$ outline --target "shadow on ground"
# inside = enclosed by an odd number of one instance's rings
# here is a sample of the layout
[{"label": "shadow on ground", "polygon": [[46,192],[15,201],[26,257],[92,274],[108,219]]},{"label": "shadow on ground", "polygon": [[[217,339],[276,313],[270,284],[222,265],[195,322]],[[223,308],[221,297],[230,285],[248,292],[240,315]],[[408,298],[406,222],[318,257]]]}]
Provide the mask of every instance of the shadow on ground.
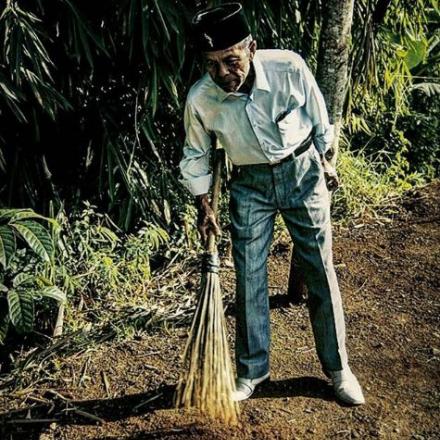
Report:
[{"label": "shadow on ground", "polygon": [[[143,416],[158,410],[170,409],[174,408],[173,400],[175,389],[174,385],[163,385],[149,392],[107,399],[86,400],[82,401],[66,400],[60,398],[51,400],[50,404],[35,405],[22,409],[0,414],[0,427],[1,438],[14,439],[26,438],[28,440],[39,438],[39,434],[43,431],[52,423],[60,425],[88,425],[101,424],[120,420],[135,416]],[[266,398],[281,398],[302,396],[327,400],[334,400],[332,389],[325,380],[313,377],[300,377],[276,381],[268,381],[260,385],[251,399]],[[200,434],[200,426],[189,425],[165,431],[156,431],[147,433],[137,434],[129,438],[134,440],[140,438],[166,438],[170,436],[176,437],[182,435]]]},{"label": "shadow on ground", "polygon": [[[277,293],[279,294],[274,294],[269,296],[269,306],[271,310],[280,309],[285,309],[285,308],[301,306],[304,304],[307,304],[307,299],[302,297],[292,298],[286,294],[282,293]],[[236,306],[233,300],[227,304],[225,315],[228,316],[236,316]]]}]

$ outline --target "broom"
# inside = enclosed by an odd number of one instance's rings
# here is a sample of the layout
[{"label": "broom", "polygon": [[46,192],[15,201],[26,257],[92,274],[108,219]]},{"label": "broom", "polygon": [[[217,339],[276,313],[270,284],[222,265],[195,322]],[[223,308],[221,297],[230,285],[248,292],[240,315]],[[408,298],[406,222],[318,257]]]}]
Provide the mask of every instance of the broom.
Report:
[{"label": "broom", "polygon": [[[213,232],[209,230],[206,251],[203,259],[201,284],[199,297],[183,356],[184,368],[179,380],[175,397],[176,406],[187,408],[194,407],[210,417],[222,420],[226,423],[235,424],[238,420],[238,404],[231,399],[231,395],[235,388],[232,366],[228,346],[226,331],[226,323],[223,306],[218,272],[219,262],[215,236]],[[211,207],[215,216],[217,213],[221,182],[221,173],[223,158],[216,149]]]}]

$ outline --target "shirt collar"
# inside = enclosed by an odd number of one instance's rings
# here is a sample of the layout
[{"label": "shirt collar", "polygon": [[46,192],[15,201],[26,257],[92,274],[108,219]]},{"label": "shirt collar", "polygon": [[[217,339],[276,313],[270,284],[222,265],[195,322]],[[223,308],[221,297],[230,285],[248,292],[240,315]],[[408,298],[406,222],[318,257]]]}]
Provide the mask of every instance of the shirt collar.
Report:
[{"label": "shirt collar", "polygon": [[[255,72],[255,78],[253,87],[250,94],[251,99],[256,89],[269,92],[271,90],[259,56],[257,50],[252,62]],[[212,83],[215,87],[217,95],[218,100],[222,102],[229,96],[233,96],[237,97],[242,95],[242,93],[230,92],[225,91],[212,80],[211,76],[207,73],[208,77]]]},{"label": "shirt collar", "polygon": [[256,89],[263,90],[269,92],[271,90],[265,73],[262,65],[258,51],[256,51],[253,61],[253,64],[255,72],[255,81],[254,86],[252,92]]}]

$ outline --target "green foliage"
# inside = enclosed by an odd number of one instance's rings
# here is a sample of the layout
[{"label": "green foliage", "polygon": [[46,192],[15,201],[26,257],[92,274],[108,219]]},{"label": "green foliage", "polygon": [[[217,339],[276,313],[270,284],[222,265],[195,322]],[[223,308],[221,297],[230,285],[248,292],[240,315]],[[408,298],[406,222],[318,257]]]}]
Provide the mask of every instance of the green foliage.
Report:
[{"label": "green foliage", "polygon": [[[188,199],[177,179],[182,142],[182,107],[188,88],[201,74],[201,65],[189,37],[189,19],[197,8],[207,5],[205,1],[145,0],[108,1],[105,6],[61,0],[49,8],[44,2],[28,2],[9,0],[0,17],[0,34],[4,49],[0,54],[0,63],[4,68],[0,76],[2,122],[5,129],[0,141],[0,169],[7,183],[0,191],[0,202],[7,206],[29,206],[46,213],[51,199],[70,210],[77,208],[83,200],[89,200],[111,216],[120,229],[127,231],[140,227],[139,219],[157,224],[170,230],[179,217]],[[355,114],[363,126],[378,127],[372,136],[387,139],[389,124],[377,122],[386,111],[393,132],[399,115],[410,115],[413,107],[413,92],[423,90],[431,95],[438,90],[438,82],[429,78],[438,77],[438,10],[435,2],[403,2],[392,0],[383,18],[375,9],[381,2],[362,0],[355,2],[350,93],[347,102],[347,122],[355,124]],[[303,54],[311,65],[315,64],[322,10],[320,1],[285,0],[278,2],[242,2],[260,47],[276,47],[293,49]],[[361,136],[350,139],[353,145],[370,145],[372,154],[380,143]],[[22,130],[24,121],[31,124],[33,130]],[[426,144],[418,146],[428,153]],[[355,125],[347,131],[357,132]],[[432,123],[425,118],[425,126]]]},{"label": "green foliage", "polygon": [[16,248],[15,235],[12,228],[8,225],[0,225],[0,262],[5,270],[9,264],[10,260],[14,253]]},{"label": "green foliage", "polygon": [[[7,333],[9,328],[10,320],[9,310],[8,308],[7,299],[3,297],[0,297],[0,344],[2,344],[6,338]],[[1,289],[3,285],[0,285],[0,291]]]},{"label": "green foliage", "polygon": [[8,267],[9,263],[17,248],[16,243],[19,238],[43,260],[49,262],[52,260],[54,252],[54,245],[50,234],[48,230],[35,219],[51,222],[56,226],[56,222],[51,219],[40,215],[28,209],[0,209],[0,261],[5,271]]},{"label": "green foliage", "polygon": [[[6,313],[0,316],[0,343],[3,343],[8,331],[9,323],[12,323],[16,331],[21,334],[29,333],[34,329],[35,313],[34,309],[36,301],[40,301],[46,298],[51,298],[59,303],[66,302],[66,297],[65,293],[51,283],[40,274],[33,274],[22,272],[15,276],[9,286],[5,284],[0,284],[2,293],[6,296],[7,302],[5,309]],[[4,279],[3,282],[8,283]]]},{"label": "green foliage", "polygon": [[440,93],[433,95],[425,94],[422,90],[418,89],[412,92],[411,97],[413,111],[410,114],[400,117],[398,121],[398,125],[404,133],[409,142],[409,146],[406,155],[408,159],[411,170],[417,170],[429,179],[440,176]]},{"label": "green foliage", "polygon": [[32,295],[30,291],[22,289],[18,290],[10,289],[7,294],[7,297],[9,309],[9,315],[12,323],[19,333],[29,333],[33,329],[34,313],[34,307]]},{"label": "green foliage", "polygon": [[372,156],[383,159],[382,166],[373,165],[375,169],[385,171],[392,161],[401,162],[401,169],[409,174],[416,172],[422,173],[425,179],[438,176],[438,140],[439,134],[437,116],[439,110],[440,72],[439,32],[440,14],[437,3],[433,1],[403,2],[392,0],[382,22],[374,23],[375,14],[367,14],[375,4],[367,0],[363,0],[356,5],[353,29],[354,36],[353,67],[350,78],[350,92],[348,96],[346,117],[347,125],[346,133],[353,150],[361,149],[368,157]]},{"label": "green foliage", "polygon": [[[48,267],[53,267],[54,263],[55,244],[49,230],[38,221],[45,221],[52,225],[54,231],[58,231],[58,223],[54,220],[40,215],[28,209],[9,209],[0,211],[0,261],[1,265],[0,276],[0,300],[4,305],[4,312],[0,316],[0,344],[5,340],[10,322],[18,333],[28,333],[33,330],[35,317],[34,308],[34,302],[45,297],[52,298],[60,302],[65,301],[65,294],[34,270],[37,266],[35,258],[40,261]],[[33,254],[27,253],[29,249]]]},{"label": "green foliage", "polygon": [[[66,324],[70,330],[108,324],[116,332],[131,334],[171,312],[178,323],[184,313],[175,304],[184,302],[187,311],[194,297],[182,299],[181,292],[188,292],[188,281],[172,275],[165,282],[163,274],[153,277],[155,268],[171,263],[174,271],[183,271],[179,264],[203,250],[195,224],[195,206],[178,181],[178,165],[183,145],[182,109],[188,88],[202,73],[201,63],[189,37],[189,21],[196,8],[208,5],[206,0],[134,0],[95,2],[6,0],[0,16],[0,112],[2,128],[0,148],[0,207],[30,207],[48,216],[37,215],[32,209],[0,209],[0,344],[4,341],[12,324],[18,333],[26,333],[41,324],[38,312],[43,307],[66,301]],[[341,222],[380,214],[405,190],[439,174],[439,111],[440,43],[438,3],[433,0],[360,0],[355,2],[349,77],[341,150],[337,166],[343,186],[332,196],[333,218]],[[242,1],[259,48],[291,48],[304,56],[311,67],[316,66],[323,0],[282,0],[278,2],[256,2]],[[221,218],[224,229],[229,222],[226,191],[221,201]],[[275,236],[287,239],[286,229],[277,218]],[[390,6],[383,14],[376,9],[380,5]],[[59,208],[57,219],[53,220],[53,205]],[[225,233],[220,247],[228,245]]]},{"label": "green foliage", "polygon": [[389,165],[383,168],[385,152],[375,157],[367,157],[364,151],[353,152],[342,147],[338,160],[338,173],[342,184],[332,196],[332,214],[335,220],[344,223],[358,218],[370,216],[374,218],[376,214],[382,211],[386,212],[392,201],[414,185],[422,183],[424,178],[418,173],[407,173],[408,164],[400,155],[394,159],[386,158]]},{"label": "green foliage", "polygon": [[[113,220],[118,235],[141,228],[146,222],[171,232],[191,200],[178,181],[178,165],[183,141],[182,108],[188,88],[202,73],[201,64],[189,37],[189,20],[196,9],[207,5],[207,1],[143,0],[108,1],[105,5],[60,0],[50,7],[44,2],[10,0],[5,3],[0,19],[0,37],[2,41],[0,85],[2,92],[0,106],[3,130],[0,139],[0,172],[6,183],[0,189],[0,206],[29,206],[43,213],[48,212],[51,200],[71,213],[79,208],[83,200],[88,200]],[[438,105],[440,44],[438,3],[434,1],[360,0],[354,3],[353,39],[344,132],[353,150],[362,149],[367,157],[381,157],[382,165],[374,164],[374,170],[386,170],[393,161],[406,173],[421,171],[427,179],[438,175]],[[242,2],[259,47],[289,48],[300,52],[311,66],[315,65],[322,14],[322,1],[284,0],[277,2]],[[40,227],[30,228],[23,217],[14,231],[42,256],[49,242]],[[112,285],[124,277],[114,268],[114,258],[96,251],[90,256]],[[13,246],[10,230],[0,226],[0,258],[4,266]],[[187,235],[196,247],[198,238]],[[46,261],[51,250],[47,248]]]},{"label": "green foliage", "polygon": [[[84,325],[89,316],[106,315],[112,307],[129,307],[130,305],[141,304],[148,298],[148,287],[152,276],[151,259],[165,246],[169,239],[168,233],[164,229],[145,222],[135,233],[126,234],[112,222],[108,215],[97,213],[95,206],[85,203],[84,209],[70,219],[66,215],[64,211],[59,212],[56,220],[40,216],[30,210],[0,210],[0,217],[3,222],[2,227],[7,228],[2,236],[16,240],[18,250],[5,252],[2,258],[10,263],[4,268],[0,282],[0,301],[5,302],[7,313],[0,316],[0,342],[4,341],[10,322],[18,333],[28,333],[35,327],[35,303],[49,299],[61,303],[69,296],[68,311],[68,324],[73,328]],[[86,302],[88,306],[83,322],[78,314],[70,315],[70,305],[77,306],[80,302]],[[54,235],[38,221],[49,221],[56,231]],[[16,224],[25,225],[26,233],[23,228],[17,228]],[[102,301],[106,301],[106,307],[102,307]],[[32,236],[26,231],[32,231]]]},{"label": "green foliage", "polygon": [[[0,189],[0,202],[7,206],[29,206],[45,213],[49,200],[63,201],[75,209],[82,199],[89,198],[104,207],[124,230],[137,226],[138,217],[169,226],[173,214],[170,208],[181,195],[172,169],[163,165],[168,161],[161,157],[156,143],[162,142],[155,127],[154,116],[165,102],[177,110],[181,104],[184,79],[180,74],[187,59],[184,77],[189,78],[194,67],[186,56],[188,18],[197,5],[181,2],[177,8],[174,0],[129,0],[122,2],[110,1],[104,6],[92,2],[79,4],[68,0],[61,0],[50,6],[43,2],[28,2],[9,0],[5,5],[0,18],[0,36],[5,50],[0,51],[2,100],[0,104],[3,125],[9,128],[0,139],[0,170],[6,178],[7,185]],[[33,130],[22,130],[22,123],[30,123]],[[175,147],[168,144],[167,154]],[[47,120],[47,113],[53,121]]]},{"label": "green foliage", "polygon": [[[6,104],[12,111],[17,119],[21,122],[29,122],[29,115],[24,111],[22,103],[28,99],[34,100],[41,110],[48,113],[53,120],[59,108],[71,109],[67,101],[54,87],[54,81],[52,73],[54,66],[45,45],[50,41],[42,28],[42,21],[32,12],[23,10],[15,1],[8,1],[0,17],[0,35],[4,35],[3,64],[9,67],[8,75],[1,75],[0,80],[0,86],[3,91],[2,96]],[[29,91],[29,97],[25,96],[24,90]]]},{"label": "green foliage", "polygon": [[56,277],[72,299],[74,304],[83,301],[91,304],[97,301],[110,301],[107,305],[134,301],[144,301],[147,294],[147,287],[151,279],[151,258],[166,244],[169,239],[167,232],[162,228],[147,223],[140,227],[136,233],[126,234],[112,222],[108,215],[96,212],[96,207],[86,202],[83,209],[75,216],[70,219],[62,211],[58,215],[58,219],[62,226],[60,237],[60,251],[56,257],[57,268]]},{"label": "green foliage", "polygon": [[53,244],[49,232],[41,225],[35,222],[24,221],[19,223],[9,223],[9,226],[13,228],[27,243],[30,248],[45,261],[50,261],[53,254]]}]

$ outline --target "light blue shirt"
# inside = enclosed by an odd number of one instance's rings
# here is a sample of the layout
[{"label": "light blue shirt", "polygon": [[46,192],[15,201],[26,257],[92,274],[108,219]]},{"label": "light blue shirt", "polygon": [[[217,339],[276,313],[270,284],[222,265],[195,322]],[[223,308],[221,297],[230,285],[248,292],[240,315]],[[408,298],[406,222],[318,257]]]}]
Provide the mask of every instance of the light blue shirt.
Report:
[{"label": "light blue shirt", "polygon": [[331,146],[333,139],[333,126],[329,122],[325,102],[314,77],[301,56],[293,51],[285,50],[257,50],[253,60],[255,79],[253,87],[249,94],[233,92],[229,93],[217,86],[208,73],[191,87],[186,100],[184,118],[186,136],[180,168],[182,177],[181,182],[193,195],[208,194],[212,178],[210,167],[211,135],[215,135],[234,165],[266,163],[275,163],[292,153],[308,136],[313,128],[313,142],[319,153],[325,153]]}]

